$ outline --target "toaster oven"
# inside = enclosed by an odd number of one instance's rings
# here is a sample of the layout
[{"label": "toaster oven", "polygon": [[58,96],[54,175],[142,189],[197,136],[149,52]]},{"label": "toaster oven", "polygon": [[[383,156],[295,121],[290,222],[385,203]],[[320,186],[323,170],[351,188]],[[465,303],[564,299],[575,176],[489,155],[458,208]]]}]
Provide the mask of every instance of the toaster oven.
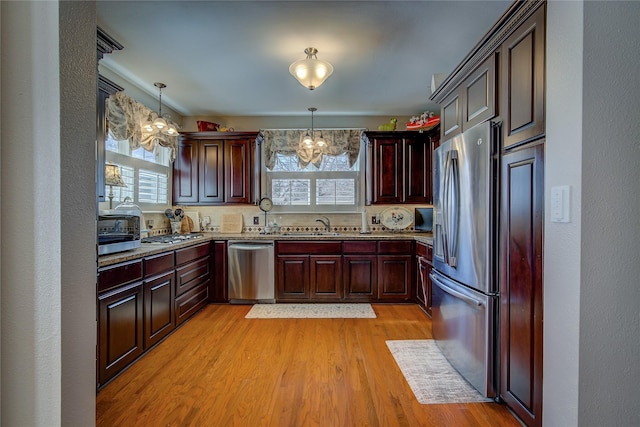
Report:
[{"label": "toaster oven", "polygon": [[99,211],[97,226],[98,238],[98,255],[102,255],[134,249],[140,247],[141,241],[141,214],[139,210],[128,210],[118,209],[116,210],[103,210]]}]

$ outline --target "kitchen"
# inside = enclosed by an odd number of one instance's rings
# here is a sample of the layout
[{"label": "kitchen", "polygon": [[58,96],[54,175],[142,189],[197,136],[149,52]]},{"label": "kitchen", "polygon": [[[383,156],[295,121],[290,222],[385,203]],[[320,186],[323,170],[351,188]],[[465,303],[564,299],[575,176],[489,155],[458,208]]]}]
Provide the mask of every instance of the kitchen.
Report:
[{"label": "kitchen", "polygon": [[[575,424],[605,416],[608,421],[628,416],[626,401],[637,389],[637,364],[633,366],[637,332],[630,301],[637,301],[637,290],[624,284],[633,282],[635,268],[624,262],[625,256],[610,257],[601,250],[603,243],[612,244],[606,233],[613,225],[629,230],[622,235],[614,233],[627,254],[637,252],[637,230],[629,213],[636,208],[608,189],[627,186],[632,194],[636,180],[620,182],[615,174],[602,175],[597,169],[614,160],[600,151],[601,141],[614,138],[622,151],[633,138],[624,124],[607,129],[606,135],[600,127],[604,115],[614,123],[620,119],[602,109],[603,103],[610,102],[612,113],[621,99],[633,103],[635,93],[627,87],[609,87],[608,81],[625,82],[633,62],[613,54],[621,47],[637,41],[637,34],[630,30],[619,37],[608,33],[610,25],[625,31],[638,10],[629,4],[603,7],[599,2],[577,3],[549,2],[547,17],[547,42],[550,47],[547,60],[547,120],[546,187],[572,183],[576,210],[584,219],[566,224],[545,223],[545,418],[549,424]],[[19,115],[19,107],[30,108],[26,98],[3,84],[3,228],[3,290],[2,294],[3,386],[15,391],[15,399],[3,394],[3,417],[15,417],[25,406],[34,409],[25,411],[39,419],[66,402],[76,392],[71,385],[80,385],[77,398],[71,400],[74,407],[48,419],[69,419],[84,413],[94,414],[85,382],[93,369],[82,354],[92,353],[89,343],[96,332],[83,327],[73,301],[89,303],[94,297],[85,292],[86,276],[91,272],[73,264],[91,256],[92,248],[81,235],[92,235],[91,210],[78,201],[90,199],[91,185],[77,179],[78,173],[93,177],[93,168],[80,166],[94,154],[71,143],[80,139],[77,127],[70,128],[64,123],[76,123],[83,110],[61,110],[63,137],[52,147],[37,145],[36,141],[51,140],[38,124]],[[23,15],[12,15],[18,5],[3,3],[3,17],[12,16],[23,25],[18,29],[3,19],[3,41],[7,34],[41,34],[42,26],[21,20]],[[77,90],[51,92],[51,110],[44,115],[57,124],[60,105],[77,105]],[[37,166],[21,160],[30,141],[41,150],[52,150]],[[46,40],[36,37],[51,52],[57,52],[56,33],[70,23],[55,21]],[[615,333],[604,332],[600,320],[609,307],[620,319]],[[9,176],[39,190],[23,196],[7,189]],[[18,380],[18,373],[34,379],[50,369],[55,374],[51,386]],[[604,277],[615,283],[615,300],[605,299],[597,279]],[[33,68],[37,75],[60,75],[59,65],[45,62]],[[27,220],[28,232],[47,236],[46,241],[26,242],[21,220]],[[599,117],[598,123],[583,123],[588,131],[569,132],[582,117]],[[34,206],[52,213],[45,218],[25,218],[24,210],[34,212]],[[606,209],[600,205],[617,206],[620,214],[601,222]],[[77,62],[83,51],[70,43],[73,60],[61,54],[61,61]],[[31,177],[48,173],[61,175],[62,184],[56,179],[34,182]],[[39,354],[40,345],[46,345],[50,358],[35,357],[20,360],[26,354]],[[74,35],[82,27],[90,33],[96,29],[76,19],[73,23]],[[21,337],[33,335],[36,329],[50,339],[24,341]],[[52,323],[33,317],[33,313],[54,314]],[[621,377],[616,367],[630,363],[633,370]],[[22,65],[3,61],[3,81],[9,77],[5,70]],[[577,392],[584,387],[595,387],[595,380],[603,393]],[[75,212],[74,218],[62,217],[58,205]],[[85,375],[69,373],[65,366],[70,362]],[[70,89],[82,82],[82,73],[69,81]],[[18,84],[15,89],[34,94],[32,87]],[[26,285],[17,290],[6,285],[19,280]],[[32,302],[32,294],[44,294],[52,297]],[[18,147],[5,142],[13,137],[24,142]],[[35,271],[35,278],[25,281],[25,271]],[[67,4],[45,5],[55,12]],[[577,76],[582,76],[591,83],[581,87]],[[586,65],[582,64],[580,45],[584,45]],[[3,53],[22,54],[3,45]],[[32,129],[36,137],[25,137],[24,129]],[[582,152],[583,163],[575,162],[576,152]],[[83,114],[86,125],[91,122],[91,112]],[[31,399],[27,397],[51,395],[52,399]],[[570,166],[583,165],[577,176]],[[87,42],[86,58],[95,46]],[[596,339],[610,345],[590,345]],[[631,146],[625,159],[634,159]],[[19,368],[24,363],[33,368],[27,371]],[[61,151],[66,154],[52,167]],[[60,96],[71,104],[57,103]],[[606,378],[615,378],[615,389]],[[32,327],[50,325],[54,330]],[[55,325],[63,325],[62,336]],[[44,195],[35,201],[31,194]],[[588,184],[591,190],[580,192]],[[577,101],[573,94],[583,94]],[[96,314],[84,313],[90,319]]]}]

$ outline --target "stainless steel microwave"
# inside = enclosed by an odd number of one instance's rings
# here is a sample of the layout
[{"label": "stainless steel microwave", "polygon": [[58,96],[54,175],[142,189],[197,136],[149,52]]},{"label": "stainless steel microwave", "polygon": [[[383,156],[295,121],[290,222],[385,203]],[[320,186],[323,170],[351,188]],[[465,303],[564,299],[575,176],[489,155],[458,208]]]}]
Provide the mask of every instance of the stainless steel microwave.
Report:
[{"label": "stainless steel microwave", "polygon": [[98,255],[102,255],[134,249],[140,247],[141,239],[141,213],[137,210],[127,210],[119,209],[117,210],[103,210],[99,211],[97,226],[98,238]]}]

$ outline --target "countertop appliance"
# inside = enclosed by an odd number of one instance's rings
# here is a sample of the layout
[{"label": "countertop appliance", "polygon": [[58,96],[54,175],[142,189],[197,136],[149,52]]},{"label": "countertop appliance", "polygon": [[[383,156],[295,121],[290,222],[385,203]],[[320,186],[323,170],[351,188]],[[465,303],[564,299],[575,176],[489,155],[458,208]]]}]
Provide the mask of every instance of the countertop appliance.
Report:
[{"label": "countertop appliance", "polygon": [[274,241],[229,241],[228,246],[228,294],[229,302],[238,304],[265,303],[275,303],[274,251]]},{"label": "countertop appliance", "polygon": [[499,289],[494,264],[497,246],[496,206],[498,160],[496,155],[498,148],[500,123],[484,122],[441,144],[434,153],[434,246],[432,278],[432,316],[433,336],[444,355],[457,370],[476,388],[487,397],[495,397],[497,393],[497,356],[498,334],[497,327],[498,293]]},{"label": "countertop appliance", "polygon": [[98,214],[97,227],[98,255],[104,255],[134,249],[139,247],[141,242],[141,214],[139,210],[135,209],[116,209],[112,210],[100,210]]}]

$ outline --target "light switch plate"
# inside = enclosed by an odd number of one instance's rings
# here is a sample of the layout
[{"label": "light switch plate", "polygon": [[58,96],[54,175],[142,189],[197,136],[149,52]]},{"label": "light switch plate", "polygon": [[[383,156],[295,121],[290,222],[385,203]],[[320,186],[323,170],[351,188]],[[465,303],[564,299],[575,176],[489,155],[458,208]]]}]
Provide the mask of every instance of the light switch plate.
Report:
[{"label": "light switch plate", "polygon": [[551,188],[551,222],[558,223],[566,223],[570,222],[570,186],[556,186]]}]

